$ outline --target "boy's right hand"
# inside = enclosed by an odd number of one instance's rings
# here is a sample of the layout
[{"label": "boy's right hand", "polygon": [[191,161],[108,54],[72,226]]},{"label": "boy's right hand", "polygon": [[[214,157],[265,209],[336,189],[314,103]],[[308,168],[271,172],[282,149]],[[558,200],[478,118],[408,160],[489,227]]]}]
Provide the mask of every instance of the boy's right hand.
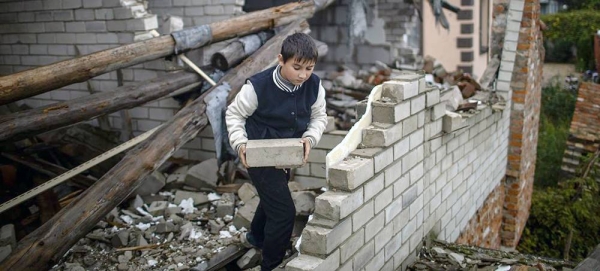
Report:
[{"label": "boy's right hand", "polygon": [[246,144],[242,144],[239,149],[238,154],[242,163],[245,168],[249,168],[249,167],[246,161]]}]

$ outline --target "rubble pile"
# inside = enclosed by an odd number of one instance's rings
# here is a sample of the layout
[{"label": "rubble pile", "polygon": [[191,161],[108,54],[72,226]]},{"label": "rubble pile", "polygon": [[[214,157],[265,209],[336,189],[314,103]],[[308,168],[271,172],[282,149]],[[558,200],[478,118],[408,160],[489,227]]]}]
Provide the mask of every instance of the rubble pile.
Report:
[{"label": "rubble pile", "polygon": [[523,254],[513,251],[494,250],[443,242],[438,240],[428,240],[419,252],[418,257],[414,263],[407,267],[407,270],[415,271],[418,270],[470,270],[493,271],[564,271],[571,270],[575,267],[575,263],[567,261],[544,258]]},{"label": "rubble pile", "polygon": [[[253,185],[244,179],[238,178],[235,185],[219,185],[217,164],[211,159],[195,165],[181,165],[168,174],[156,171],[145,179],[136,192],[142,194],[137,194],[110,212],[83,238],[64,255],[61,262],[53,267],[52,271],[97,270],[208,270],[210,260],[221,253],[225,253],[231,263],[243,269],[251,268],[259,264],[260,255],[254,248],[243,254],[229,254],[225,252],[229,246],[241,251],[239,235],[249,230],[259,198]],[[315,191],[302,191],[300,185],[291,181],[289,185],[297,211],[297,219],[292,238],[297,240],[308,220],[308,216],[314,211]],[[214,191],[232,191],[220,193]],[[290,250],[288,256],[294,253]]]}]

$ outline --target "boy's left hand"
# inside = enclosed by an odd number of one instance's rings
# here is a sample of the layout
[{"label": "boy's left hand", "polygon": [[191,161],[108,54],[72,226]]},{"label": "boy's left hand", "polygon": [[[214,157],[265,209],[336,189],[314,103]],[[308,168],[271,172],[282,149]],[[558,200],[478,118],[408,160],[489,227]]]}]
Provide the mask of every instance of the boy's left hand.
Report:
[{"label": "boy's left hand", "polygon": [[307,163],[308,158],[311,148],[310,140],[309,139],[305,137],[300,140],[301,144],[302,142],[304,146],[304,156],[303,163]]}]

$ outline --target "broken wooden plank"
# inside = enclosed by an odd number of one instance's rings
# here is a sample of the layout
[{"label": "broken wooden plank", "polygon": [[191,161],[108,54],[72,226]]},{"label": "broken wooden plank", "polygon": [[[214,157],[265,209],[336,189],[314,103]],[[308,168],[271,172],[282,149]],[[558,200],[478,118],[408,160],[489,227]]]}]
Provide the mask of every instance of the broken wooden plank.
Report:
[{"label": "broken wooden plank", "polygon": [[[288,24],[299,19],[311,18],[315,11],[328,5],[334,0],[321,0],[319,1],[295,2],[259,11],[249,13],[226,20],[179,31],[167,36],[163,36],[110,49],[40,67],[35,68],[0,77],[0,105],[37,95],[42,93],[78,82],[82,82],[99,75],[173,54],[179,54],[189,50],[202,47],[209,43],[217,42]],[[184,40],[191,40],[191,42],[177,44],[174,37],[179,36]]]},{"label": "broken wooden plank", "polygon": [[267,40],[273,36],[273,33],[266,31],[242,37],[239,39],[235,40],[220,50],[214,53],[211,58],[211,62],[212,66],[221,70],[225,71],[237,65],[246,57],[250,55],[260,48]]},{"label": "broken wooden plank", "polygon": [[[113,168],[69,205],[63,209],[49,221],[21,240],[11,255],[0,264],[0,270],[42,270],[47,269],[59,260],[77,241],[91,230],[99,220],[124,200],[140,184],[142,179],[156,169],[175,152],[191,139],[208,124],[204,99],[206,95],[217,87],[213,87],[204,94],[182,109],[147,140],[132,150]],[[306,22],[302,23],[296,22],[271,39],[251,57],[225,75],[218,84],[228,83],[232,90],[229,97],[233,98],[244,83],[245,79],[262,70],[272,64],[280,50],[281,44],[285,37],[308,27]]]}]

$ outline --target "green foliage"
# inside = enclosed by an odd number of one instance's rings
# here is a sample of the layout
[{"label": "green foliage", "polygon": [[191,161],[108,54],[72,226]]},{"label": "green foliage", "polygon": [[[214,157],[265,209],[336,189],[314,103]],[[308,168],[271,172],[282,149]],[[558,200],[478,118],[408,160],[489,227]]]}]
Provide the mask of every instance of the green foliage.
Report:
[{"label": "green foliage", "polygon": [[[586,70],[594,67],[593,48],[593,36],[600,28],[600,12],[593,10],[576,10],[574,11],[552,14],[542,16],[541,20],[545,22],[548,27],[544,32],[544,37],[553,43],[564,43],[573,45],[577,48],[577,53],[576,62],[578,70]],[[565,46],[564,44],[560,46]]]},{"label": "green foliage", "polygon": [[594,178],[588,177],[569,180],[563,183],[558,187],[550,187],[540,190],[534,190],[529,218],[517,249],[521,252],[555,258],[564,258],[563,252],[570,232],[573,232],[569,253],[569,260],[580,261],[586,257],[600,241],[600,191]]},{"label": "green foliage", "polygon": [[575,95],[556,84],[542,89],[542,97],[537,152],[537,157],[535,177],[535,182],[536,187],[543,187],[555,185],[560,181],[562,160],[569,132],[570,122],[574,111],[575,101]]},{"label": "green foliage", "polygon": [[563,0],[565,5],[567,5],[569,10],[582,10],[587,9],[592,10],[596,10],[600,9],[600,0]]}]

